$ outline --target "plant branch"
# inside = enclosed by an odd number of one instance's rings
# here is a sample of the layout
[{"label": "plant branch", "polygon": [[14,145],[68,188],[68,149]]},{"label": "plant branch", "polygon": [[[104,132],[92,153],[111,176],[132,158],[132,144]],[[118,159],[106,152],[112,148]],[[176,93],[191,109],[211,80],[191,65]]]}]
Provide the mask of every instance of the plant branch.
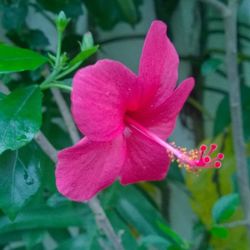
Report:
[{"label": "plant branch", "polygon": [[62,94],[59,89],[52,89],[51,91],[54,97],[61,114],[62,115],[67,128],[73,143],[75,143],[80,140],[80,139],[77,128],[76,127],[71,117],[71,114],[68,108],[67,104],[62,95]]},{"label": "plant branch", "polygon": [[[237,168],[237,179],[241,201],[245,219],[246,221],[250,221],[250,193],[248,175],[248,169],[245,148],[243,129],[241,105],[240,86],[237,57],[237,20],[238,0],[228,0],[228,5],[224,5],[224,4],[216,0],[201,0],[202,2],[206,2],[212,5],[216,8],[220,10],[224,18],[225,37],[226,53],[226,59],[227,75],[230,87],[229,91],[230,109],[231,116],[232,122],[233,144],[236,158]],[[247,224],[248,234],[250,240],[250,224]]]},{"label": "plant branch", "polygon": [[232,228],[242,226],[248,226],[250,225],[250,221],[248,220],[241,220],[239,221],[235,221],[227,223],[219,224],[219,226],[223,226],[228,228]]},{"label": "plant branch", "polygon": [[35,140],[36,142],[40,147],[48,156],[53,162],[57,162],[57,151],[53,146],[48,140],[42,132],[41,131],[36,135]]},{"label": "plant branch", "polygon": [[[112,226],[101,205],[98,199],[94,198],[88,202],[88,204],[95,216],[96,222],[99,227],[99,228],[103,230],[107,237],[113,245],[115,250],[122,250],[124,249],[121,243],[121,239],[117,236]],[[73,121],[72,118],[71,114],[63,97],[59,90],[53,88],[52,92],[54,96],[56,102],[64,120],[70,134],[73,143],[75,143],[80,140],[80,137]]]},{"label": "plant branch", "polygon": [[[234,148],[236,157],[237,167],[237,178],[243,211],[246,220],[250,221],[250,193],[248,175],[248,169],[245,148],[243,128],[243,123],[241,107],[240,84],[238,68],[237,55],[237,20],[238,0],[229,0],[228,7],[231,13],[231,15],[225,17],[224,22],[225,27],[226,41],[226,55],[227,73],[230,86],[229,93],[230,105],[231,117],[232,121],[233,139]],[[248,235],[250,240],[250,225],[248,225]]]}]

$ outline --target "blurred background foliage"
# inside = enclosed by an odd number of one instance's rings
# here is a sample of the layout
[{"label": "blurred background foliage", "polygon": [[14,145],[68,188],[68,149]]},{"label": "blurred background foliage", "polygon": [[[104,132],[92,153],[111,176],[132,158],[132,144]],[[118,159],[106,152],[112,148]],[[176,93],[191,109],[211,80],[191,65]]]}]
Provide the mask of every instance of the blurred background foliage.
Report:
[{"label": "blurred background foliage", "polygon": [[[245,226],[233,226],[229,223],[243,219],[239,198],[234,153],[232,142],[231,121],[229,108],[228,85],[225,70],[225,53],[223,21],[219,13],[212,8],[197,0],[36,0],[0,0],[0,42],[35,51],[45,56],[55,53],[57,35],[54,22],[56,16],[62,9],[71,20],[64,34],[62,48],[69,58],[73,58],[79,51],[79,44],[85,31],[91,31],[94,37],[95,43],[99,45],[99,52],[87,59],[78,61],[84,66],[104,57],[120,60],[136,71],[142,44],[147,30],[153,19],[160,19],[168,24],[168,32],[180,55],[180,80],[191,74],[196,78],[196,86],[179,119],[176,130],[172,137],[178,144],[190,147],[206,142],[216,141],[220,149],[226,155],[222,169],[203,171],[198,175],[187,173],[173,163],[166,179],[162,182],[146,183],[125,187],[115,184],[100,194],[101,202],[113,226],[120,236],[125,249],[222,250],[250,249],[247,239]],[[54,164],[41,150],[34,141],[27,144],[28,138],[20,138],[18,146],[9,145],[9,149],[18,149],[14,151],[1,150],[0,161],[0,249],[55,249],[59,250],[68,249],[112,249],[111,245],[95,224],[93,215],[86,205],[68,201],[57,192],[55,185]],[[29,55],[26,68],[31,70],[12,74],[5,74],[15,71],[13,64],[8,69],[1,65],[1,61],[10,56],[5,47],[0,50],[0,62],[1,82],[14,91],[17,99],[33,93],[28,109],[35,113],[42,109],[42,131],[57,149],[62,149],[72,144],[52,94],[49,90],[43,91],[43,102],[31,85],[41,83],[49,73],[49,64],[45,64],[32,71],[31,64],[44,59]],[[247,145],[250,169],[250,35],[250,0],[242,0],[239,5],[238,16],[238,58],[242,95],[242,105],[245,141]],[[5,94],[0,94],[0,110],[6,108],[12,99],[6,100]],[[40,117],[35,117],[34,130],[41,125]],[[66,84],[71,82],[72,73],[62,79]],[[69,105],[69,93],[64,90],[63,94]]]}]

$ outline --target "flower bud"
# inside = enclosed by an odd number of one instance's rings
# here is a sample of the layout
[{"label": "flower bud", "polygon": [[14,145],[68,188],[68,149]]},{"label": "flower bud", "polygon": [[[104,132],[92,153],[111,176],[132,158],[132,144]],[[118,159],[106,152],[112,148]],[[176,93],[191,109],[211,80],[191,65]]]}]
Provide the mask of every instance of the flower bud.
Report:
[{"label": "flower bud", "polygon": [[70,18],[67,18],[64,12],[62,10],[58,15],[56,19],[56,25],[57,29],[59,32],[63,32],[67,26],[70,20]]},{"label": "flower bud", "polygon": [[81,46],[81,50],[86,50],[92,48],[94,45],[94,40],[91,32],[86,32],[83,37]]}]

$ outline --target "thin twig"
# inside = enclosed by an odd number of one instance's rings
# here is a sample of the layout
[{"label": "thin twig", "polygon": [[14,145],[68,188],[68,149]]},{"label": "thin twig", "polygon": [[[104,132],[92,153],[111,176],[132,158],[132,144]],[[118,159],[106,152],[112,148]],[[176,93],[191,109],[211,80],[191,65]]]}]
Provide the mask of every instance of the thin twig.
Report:
[{"label": "thin twig", "polygon": [[71,117],[71,114],[68,108],[67,104],[62,95],[62,94],[59,89],[51,89],[51,91],[54,97],[61,114],[62,115],[69,133],[73,143],[75,143],[80,140],[80,138],[76,127]]},{"label": "thin twig", "polygon": [[[224,18],[225,35],[226,51],[226,57],[227,75],[230,86],[229,93],[230,107],[230,111],[232,120],[232,124],[233,142],[235,152],[237,167],[237,180],[239,188],[240,197],[245,219],[245,221],[250,221],[250,193],[248,175],[248,169],[245,150],[245,146],[243,132],[242,114],[241,107],[240,84],[238,68],[237,57],[237,20],[238,0],[228,0],[228,6],[217,0],[200,0],[200,1],[209,3],[219,10]],[[248,234],[250,240],[250,224],[247,224]]]},{"label": "thin twig", "polygon": [[235,221],[227,223],[219,224],[219,226],[227,227],[228,228],[232,228],[242,226],[246,226],[250,225],[250,221],[248,220],[241,220],[239,221]]},{"label": "thin twig", "polygon": [[53,146],[48,140],[42,132],[40,131],[35,138],[36,143],[40,146],[43,151],[47,154],[52,161],[56,163],[57,161],[57,151]]},{"label": "thin twig", "polygon": [[[122,245],[120,237],[117,236],[109,220],[98,199],[96,198],[92,198],[88,203],[89,206],[95,216],[96,222],[99,227],[99,228],[103,230],[107,237],[113,245],[115,250],[122,250],[124,249]],[[69,132],[73,143],[75,143],[80,140],[80,137],[73,121],[72,118],[71,114],[65,101],[62,95],[59,90],[55,91],[56,90],[52,90],[56,102],[64,120]]]}]

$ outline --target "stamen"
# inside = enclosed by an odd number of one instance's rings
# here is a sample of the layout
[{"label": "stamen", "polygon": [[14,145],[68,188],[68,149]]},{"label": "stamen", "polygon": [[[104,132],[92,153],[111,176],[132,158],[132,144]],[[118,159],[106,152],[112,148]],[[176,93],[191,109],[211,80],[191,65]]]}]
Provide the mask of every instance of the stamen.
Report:
[{"label": "stamen", "polygon": [[[135,129],[153,141],[157,143],[165,148],[170,159],[177,162],[179,167],[183,167],[189,171],[196,172],[201,169],[208,168],[220,168],[222,165],[221,161],[225,158],[223,153],[218,153],[216,157],[212,158],[211,154],[215,152],[218,148],[217,144],[211,144],[208,148],[208,146],[204,144],[200,146],[199,150],[195,149],[187,152],[187,148],[177,147],[175,143],[169,143],[162,140],[158,136],[146,129],[131,118],[127,117],[126,120],[127,125]],[[206,152],[209,147],[209,150],[206,154]]]}]

